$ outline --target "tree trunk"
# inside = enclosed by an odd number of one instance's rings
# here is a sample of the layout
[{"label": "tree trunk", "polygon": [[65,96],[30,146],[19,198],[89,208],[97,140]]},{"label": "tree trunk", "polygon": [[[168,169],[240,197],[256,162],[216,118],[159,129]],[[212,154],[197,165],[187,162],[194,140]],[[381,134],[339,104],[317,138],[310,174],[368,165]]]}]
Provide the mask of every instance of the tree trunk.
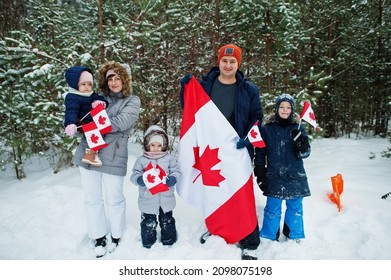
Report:
[{"label": "tree trunk", "polygon": [[216,57],[217,58],[213,60],[215,61],[217,60],[218,52],[218,50],[220,46],[220,24],[220,0],[216,0],[215,13],[215,18],[214,43],[212,45],[214,49],[214,53]]},{"label": "tree trunk", "polygon": [[103,37],[103,21],[102,4],[102,0],[98,0],[97,5],[98,3],[98,9],[99,23],[100,41],[100,64],[103,64],[104,62],[105,55],[104,53],[105,51]]}]

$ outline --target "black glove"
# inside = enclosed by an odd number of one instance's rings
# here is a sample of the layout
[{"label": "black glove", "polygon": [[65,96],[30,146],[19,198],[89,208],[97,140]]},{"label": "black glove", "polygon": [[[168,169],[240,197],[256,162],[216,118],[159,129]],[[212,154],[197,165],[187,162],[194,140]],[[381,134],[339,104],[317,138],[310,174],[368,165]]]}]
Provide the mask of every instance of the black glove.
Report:
[{"label": "black glove", "polygon": [[183,88],[188,82],[189,84],[190,79],[192,78],[192,74],[186,74],[182,79],[181,77],[180,83]]},{"label": "black glove", "polygon": [[250,142],[247,136],[246,137],[239,139],[239,140],[236,145],[236,148],[239,149],[245,148]]},{"label": "black glove", "polygon": [[176,183],[177,182],[176,177],[172,176],[168,176],[166,182],[166,183],[168,187],[173,187]]},{"label": "black glove", "polygon": [[291,136],[292,138],[295,142],[295,149],[297,153],[303,153],[307,151],[309,147],[309,144],[308,137],[304,136],[303,135],[298,129],[293,129],[291,133]]},{"label": "black glove", "polygon": [[143,176],[139,176],[136,180],[139,186],[145,186],[145,184],[143,180]]},{"label": "black glove", "polygon": [[302,142],[304,140],[304,136],[302,135],[301,131],[297,129],[293,129],[291,132],[291,138],[296,142]]},{"label": "black glove", "polygon": [[254,174],[256,177],[257,183],[259,187],[262,191],[265,191],[265,180],[266,170],[264,166],[255,166],[254,169]]}]

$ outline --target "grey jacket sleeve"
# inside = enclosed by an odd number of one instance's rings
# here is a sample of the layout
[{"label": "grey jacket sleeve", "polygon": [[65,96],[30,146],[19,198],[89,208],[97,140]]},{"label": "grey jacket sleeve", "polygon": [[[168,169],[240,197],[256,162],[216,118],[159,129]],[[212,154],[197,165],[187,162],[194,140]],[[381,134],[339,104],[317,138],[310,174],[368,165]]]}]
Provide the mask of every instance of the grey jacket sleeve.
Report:
[{"label": "grey jacket sleeve", "polygon": [[126,99],[126,102],[120,113],[110,119],[112,126],[112,132],[123,131],[130,130],[135,124],[139,117],[140,109],[140,100],[138,96],[133,95]]},{"label": "grey jacket sleeve", "polygon": [[130,180],[133,184],[138,185],[137,180],[138,177],[143,175],[143,168],[141,158],[138,158],[135,162],[133,167],[131,177],[130,175]]}]

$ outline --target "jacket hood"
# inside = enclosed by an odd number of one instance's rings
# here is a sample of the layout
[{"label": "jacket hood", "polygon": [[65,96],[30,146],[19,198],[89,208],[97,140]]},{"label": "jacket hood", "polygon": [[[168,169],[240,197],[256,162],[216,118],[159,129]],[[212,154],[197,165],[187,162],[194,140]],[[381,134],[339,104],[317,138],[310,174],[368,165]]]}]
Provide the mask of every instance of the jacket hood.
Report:
[{"label": "jacket hood", "polygon": [[83,66],[75,66],[68,68],[65,73],[65,78],[68,85],[70,87],[76,90],[78,90],[78,84],[80,77],[80,76],[83,71],[87,71],[93,74],[91,69]]},{"label": "jacket hood", "polygon": [[149,149],[148,145],[149,141],[154,135],[158,135],[162,136],[163,140],[163,146],[162,150],[163,152],[167,151],[168,147],[168,137],[166,133],[160,126],[156,125],[152,125],[145,131],[144,135],[144,139],[143,146],[145,151],[149,151]]}]

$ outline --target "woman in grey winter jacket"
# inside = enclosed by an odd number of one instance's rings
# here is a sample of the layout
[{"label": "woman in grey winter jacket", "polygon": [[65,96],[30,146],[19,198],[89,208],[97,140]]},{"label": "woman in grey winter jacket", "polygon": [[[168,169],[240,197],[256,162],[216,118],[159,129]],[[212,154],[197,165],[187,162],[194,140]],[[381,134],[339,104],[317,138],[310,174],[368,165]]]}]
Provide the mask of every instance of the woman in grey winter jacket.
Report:
[{"label": "woman in grey winter jacket", "polygon": [[[103,167],[96,167],[81,161],[85,150],[88,146],[85,138],[83,138],[75,153],[73,159],[73,163],[78,166],[81,174],[81,181],[84,192],[84,201],[85,215],[87,223],[88,234],[90,238],[94,239],[95,251],[96,257],[102,257],[108,251],[110,252],[116,248],[125,231],[125,223],[126,201],[123,192],[123,182],[127,171],[128,151],[128,141],[130,132],[138,119],[140,110],[140,98],[131,94],[131,81],[129,73],[122,64],[115,62],[108,62],[100,68],[98,76],[99,87],[109,104],[106,110],[112,126],[112,131],[104,135],[104,141],[109,145],[101,150],[99,154]],[[106,236],[109,232],[111,236],[111,241],[106,249]]]},{"label": "woman in grey winter jacket", "polygon": [[280,233],[281,205],[284,199],[286,203],[286,208],[283,229],[283,233],[287,238],[294,239],[300,239],[304,238],[303,214],[302,203],[303,197],[310,196],[310,191],[303,162],[303,158],[307,158],[310,154],[311,150],[307,134],[303,126],[298,124],[298,116],[294,114],[295,104],[294,99],[288,94],[282,94],[277,98],[275,108],[275,113],[261,129],[261,134],[267,147],[261,148],[257,148],[256,157],[254,163],[258,174],[263,174],[257,177],[257,181],[263,193],[267,198],[264,214],[263,225],[260,234],[261,237],[273,240],[278,240]]},{"label": "woman in grey winter jacket", "polygon": [[[178,163],[176,158],[168,153],[168,139],[167,135],[163,129],[156,125],[152,125],[144,134],[144,153],[135,162],[130,179],[132,183],[139,186],[139,190],[138,205],[141,212],[141,234],[143,246],[149,248],[157,241],[157,234],[156,230],[157,224],[157,216],[161,229],[161,241],[163,245],[171,245],[175,243],[177,239],[177,234],[175,225],[175,221],[172,211],[176,205],[175,191],[174,187],[180,175]],[[157,170],[163,169],[166,176],[166,182],[167,188],[165,187],[161,190],[156,192],[148,188],[143,175],[150,165]],[[161,171],[159,177],[163,177]]]}]

